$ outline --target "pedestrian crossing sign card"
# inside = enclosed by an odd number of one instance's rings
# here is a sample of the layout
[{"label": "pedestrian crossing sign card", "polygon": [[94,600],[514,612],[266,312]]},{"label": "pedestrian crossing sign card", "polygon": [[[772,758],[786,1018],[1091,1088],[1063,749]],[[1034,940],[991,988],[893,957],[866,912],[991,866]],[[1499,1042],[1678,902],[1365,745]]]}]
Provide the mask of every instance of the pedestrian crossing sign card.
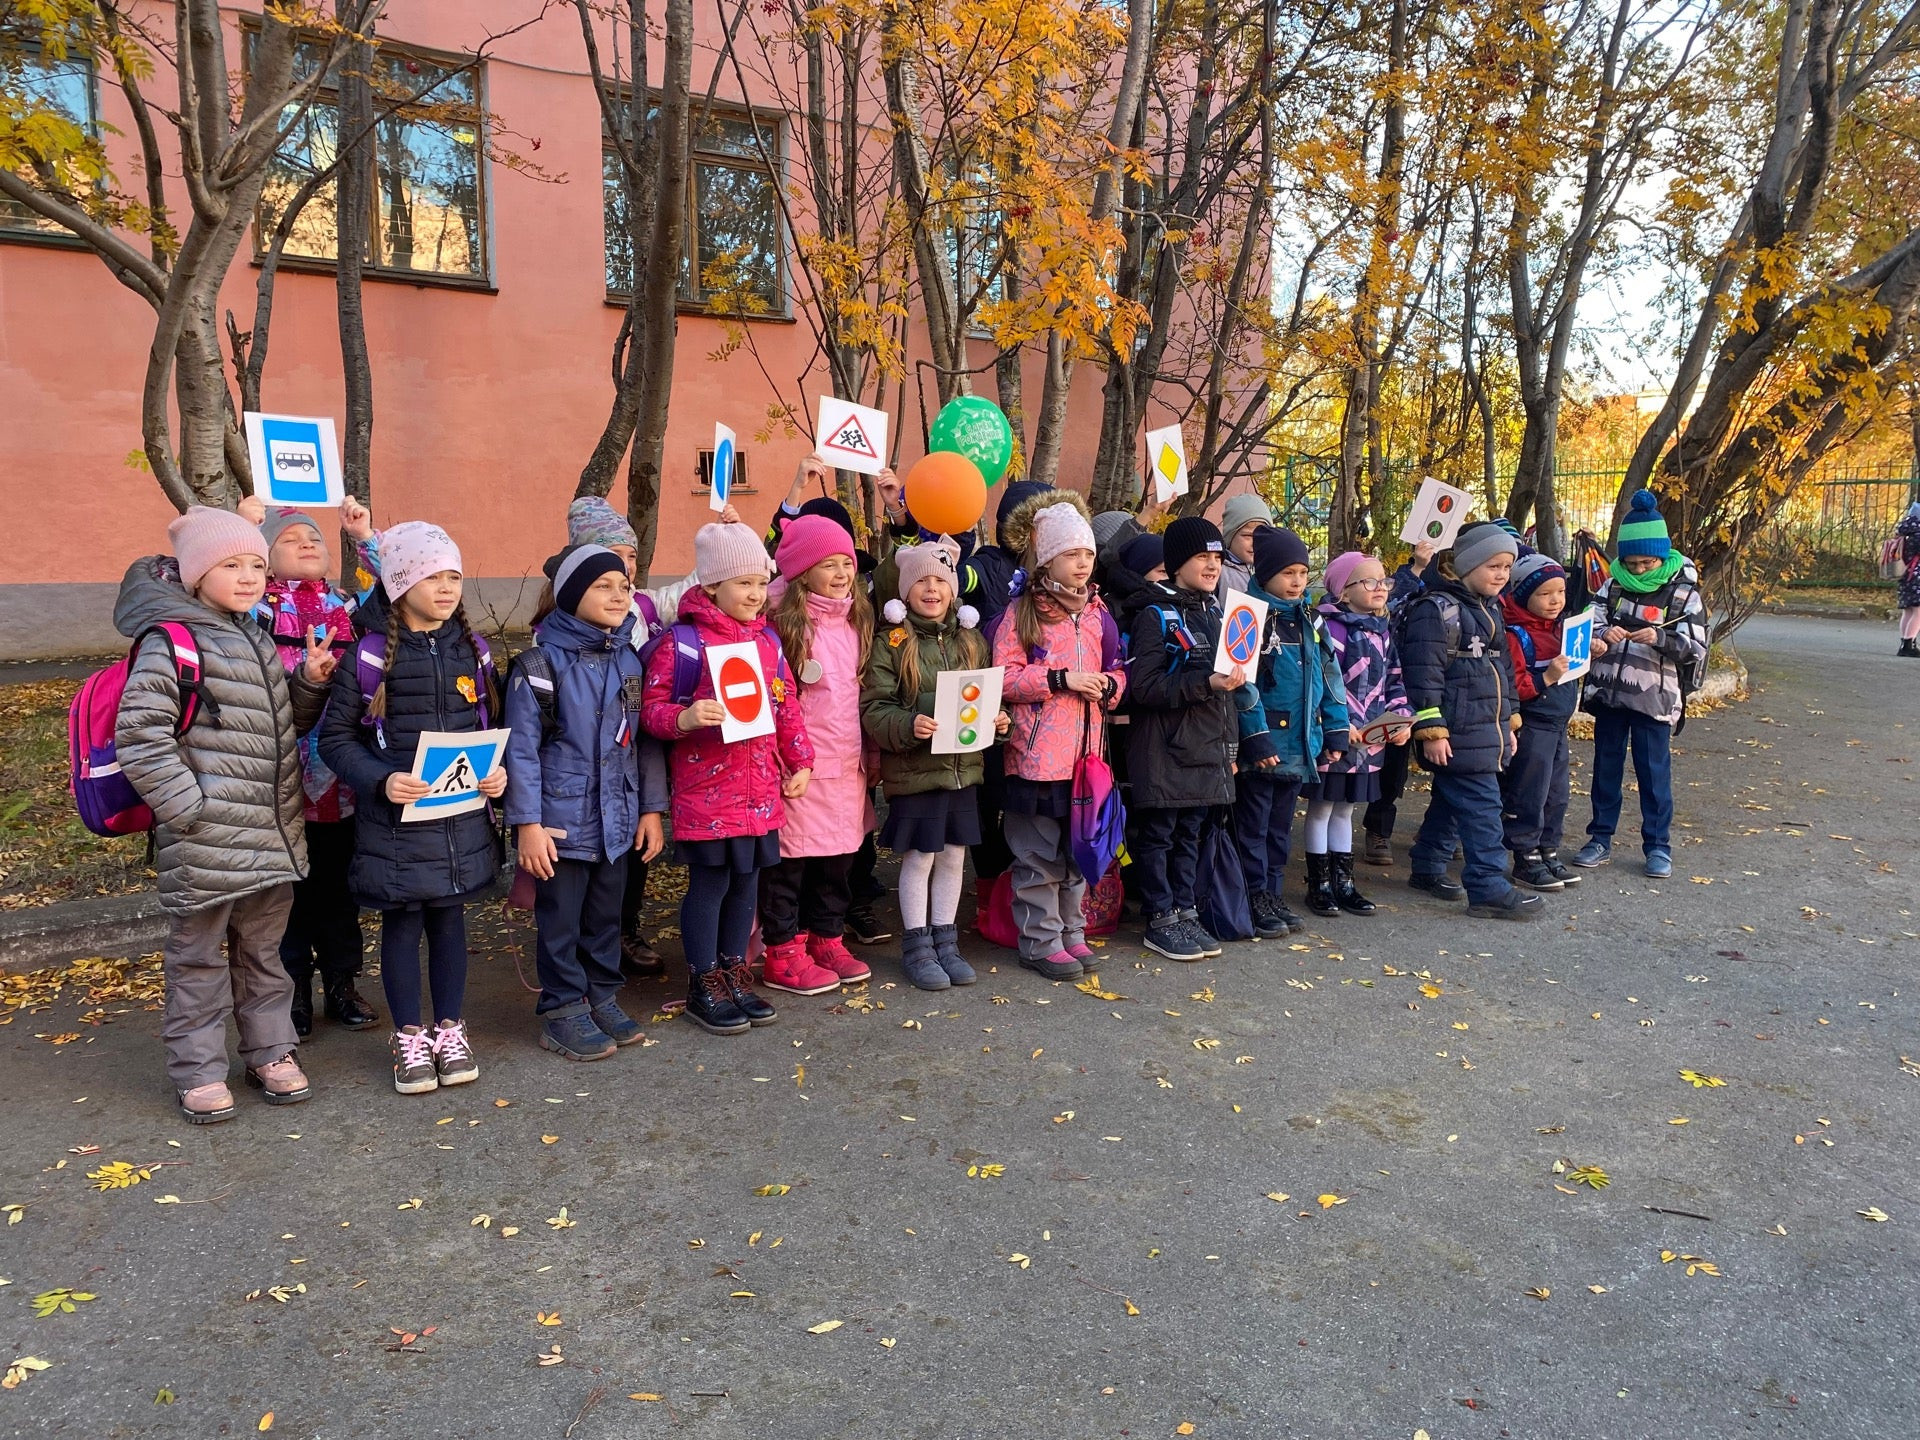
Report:
[{"label": "pedestrian crossing sign card", "polygon": [[344,486],[335,429],[332,417],[307,417],[246,412],[242,415],[253,476],[254,494],[268,506],[294,508],[329,508],[343,505]]},{"label": "pedestrian crossing sign card", "polygon": [[1188,494],[1189,482],[1182,430],[1178,424],[1146,432],[1147,464],[1157,502],[1164,503],[1179,495]]},{"label": "pedestrian crossing sign card", "polygon": [[1563,621],[1562,652],[1569,662],[1568,668],[1557,683],[1563,684],[1576,681],[1589,673],[1592,663],[1592,646],[1596,619],[1594,611],[1590,609],[1577,616],[1570,616]]},{"label": "pedestrian crossing sign card", "polygon": [[471,732],[426,732],[420,736],[411,777],[429,785],[428,795],[402,806],[401,821],[416,822],[450,817],[482,808],[488,802],[478,789],[480,781],[500,767],[510,733],[508,729]]},{"label": "pedestrian crossing sign card", "polygon": [[837,468],[861,474],[876,475],[886,468],[888,417],[886,412],[823,394],[819,397],[816,452]]}]

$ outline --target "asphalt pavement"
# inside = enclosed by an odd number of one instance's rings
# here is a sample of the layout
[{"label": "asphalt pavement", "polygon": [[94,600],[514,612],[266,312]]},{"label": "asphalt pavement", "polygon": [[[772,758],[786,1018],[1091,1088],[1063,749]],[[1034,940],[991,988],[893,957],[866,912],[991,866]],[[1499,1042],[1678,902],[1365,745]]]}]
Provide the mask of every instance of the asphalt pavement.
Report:
[{"label": "asphalt pavement", "polygon": [[[302,1052],[317,1091],[308,1105],[271,1110],[242,1088],[237,1120],[205,1130],[180,1122],[165,1090],[156,1012],[67,996],[0,1026],[1,1206],[0,1359],[46,1361],[0,1393],[0,1434],[122,1437],[276,1434],[322,1437],[1220,1437],[1382,1440],[1471,1437],[1891,1437],[1917,1412],[1920,1080],[1912,985],[1920,663],[1895,659],[1891,626],[1765,616],[1740,632],[1755,698],[1693,722],[1676,742],[1676,875],[1662,884],[1639,874],[1631,809],[1615,862],[1559,897],[1536,926],[1469,920],[1406,889],[1404,865],[1361,877],[1382,911],[1184,966],[1149,956],[1130,927],[1104,949],[1098,995],[1041,981],[974,939],[979,985],[932,996],[896,985],[883,947],[864,995],[781,1000],[778,1025],[732,1040],[663,1018],[612,1062],[570,1066],[541,1051],[512,952],[530,955],[530,929],[477,921],[468,1017],[483,1069],[478,1084],[417,1098],[391,1092],[384,1036],[322,1028]],[[87,1174],[111,1161],[164,1166],[128,1188],[93,1190]],[[36,1320],[32,1298],[60,1287],[94,1296]],[[637,1015],[669,992],[630,988]]]}]

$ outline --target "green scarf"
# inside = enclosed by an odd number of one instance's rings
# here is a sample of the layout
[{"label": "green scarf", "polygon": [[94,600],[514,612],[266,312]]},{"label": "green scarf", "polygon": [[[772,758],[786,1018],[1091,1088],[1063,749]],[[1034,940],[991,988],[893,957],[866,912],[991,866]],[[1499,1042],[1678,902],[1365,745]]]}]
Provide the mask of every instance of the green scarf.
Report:
[{"label": "green scarf", "polygon": [[1671,551],[1661,565],[1652,570],[1637,575],[1625,568],[1619,558],[1611,562],[1611,577],[1616,584],[1629,593],[1648,594],[1666,586],[1687,562],[1685,556],[1676,549]]}]

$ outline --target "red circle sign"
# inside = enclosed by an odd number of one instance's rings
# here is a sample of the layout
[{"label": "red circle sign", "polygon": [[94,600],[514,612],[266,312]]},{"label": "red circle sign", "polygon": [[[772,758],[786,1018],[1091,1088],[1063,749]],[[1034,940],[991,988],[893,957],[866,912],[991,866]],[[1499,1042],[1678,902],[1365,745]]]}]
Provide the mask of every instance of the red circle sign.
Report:
[{"label": "red circle sign", "polygon": [[760,678],[753,666],[741,656],[735,655],[724,660],[720,667],[718,676],[721,702],[736,721],[751,722],[760,714],[764,699]]},{"label": "red circle sign", "polygon": [[1230,659],[1238,665],[1244,666],[1252,660],[1257,650],[1259,635],[1253,612],[1242,607],[1233,611],[1225,624],[1224,647]]}]

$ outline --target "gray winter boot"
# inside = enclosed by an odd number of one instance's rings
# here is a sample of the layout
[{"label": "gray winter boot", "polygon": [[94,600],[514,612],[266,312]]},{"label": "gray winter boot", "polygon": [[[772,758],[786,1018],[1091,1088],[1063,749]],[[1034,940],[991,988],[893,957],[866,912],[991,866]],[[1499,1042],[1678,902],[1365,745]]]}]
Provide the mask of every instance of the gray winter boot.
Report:
[{"label": "gray winter boot", "polygon": [[972,985],[977,979],[976,973],[959,951],[956,924],[932,926],[931,933],[937,962],[954,986]]},{"label": "gray winter boot", "polygon": [[906,979],[917,988],[934,991],[950,988],[952,981],[936,955],[932,928],[924,927],[906,930],[902,936],[902,968]]}]

